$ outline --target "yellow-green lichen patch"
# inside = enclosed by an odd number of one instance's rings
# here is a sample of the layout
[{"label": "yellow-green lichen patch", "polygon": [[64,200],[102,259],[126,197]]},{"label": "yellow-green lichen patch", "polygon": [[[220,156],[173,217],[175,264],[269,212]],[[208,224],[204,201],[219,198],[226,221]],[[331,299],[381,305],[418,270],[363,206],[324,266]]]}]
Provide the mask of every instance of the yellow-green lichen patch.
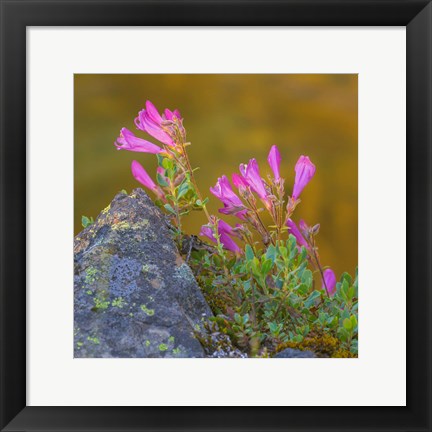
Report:
[{"label": "yellow-green lichen patch", "polygon": [[139,230],[145,228],[149,225],[149,221],[147,219],[143,219],[138,222],[132,224],[126,221],[120,221],[112,225],[112,229],[115,231],[122,230]]},{"label": "yellow-green lichen patch", "polygon": [[104,310],[108,308],[110,304],[110,302],[96,297],[92,300],[94,300],[94,305],[95,303],[94,309],[100,310]]},{"label": "yellow-green lichen patch", "polygon": [[110,211],[111,205],[110,203],[107,207],[104,207],[106,208],[102,210],[101,214],[105,214],[108,213],[109,209]]},{"label": "yellow-green lichen patch", "polygon": [[125,221],[121,221],[117,223],[111,226],[114,231],[122,230],[126,230],[131,228],[131,226],[129,222]]},{"label": "yellow-green lichen patch", "polygon": [[150,346],[150,341],[148,340],[145,341],[145,346],[148,347]]},{"label": "yellow-green lichen patch", "polygon": [[83,342],[77,342],[77,346],[79,347],[83,346]]},{"label": "yellow-green lichen patch", "polygon": [[145,305],[141,305],[140,307],[142,311],[148,315],[149,316],[153,316],[155,312],[154,309],[150,309]]},{"label": "yellow-green lichen patch", "polygon": [[123,308],[126,304],[125,300],[121,297],[118,297],[112,301],[112,306],[115,307],[119,308]]},{"label": "yellow-green lichen patch", "polygon": [[85,271],[85,283],[87,284],[91,284],[95,282],[97,278],[97,275],[99,271],[95,267],[89,266]]},{"label": "yellow-green lichen patch", "polygon": [[158,348],[159,348],[159,351],[166,351],[168,350],[168,346],[167,345],[162,343],[163,344],[160,344]]},{"label": "yellow-green lichen patch", "polygon": [[168,342],[173,343],[174,343],[175,339],[174,336],[170,336],[168,339]]},{"label": "yellow-green lichen patch", "polygon": [[100,345],[100,340],[96,337],[92,337],[88,336],[87,339],[89,341],[93,343],[98,345],[99,343]]},{"label": "yellow-green lichen patch", "polygon": [[182,350],[178,347],[174,349],[173,350],[173,354],[175,355],[179,355],[181,351]]},{"label": "yellow-green lichen patch", "polygon": [[91,295],[94,293],[90,290],[88,290],[87,289],[86,294]]}]

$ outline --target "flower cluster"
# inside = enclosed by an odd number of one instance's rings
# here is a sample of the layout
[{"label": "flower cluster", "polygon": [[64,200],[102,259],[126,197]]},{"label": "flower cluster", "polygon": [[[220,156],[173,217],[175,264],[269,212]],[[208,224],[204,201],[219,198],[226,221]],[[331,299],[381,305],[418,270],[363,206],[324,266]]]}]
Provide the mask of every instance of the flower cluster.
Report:
[{"label": "flower cluster", "polygon": [[[285,191],[284,180],[280,174],[281,155],[277,146],[273,145],[270,150],[267,160],[273,174],[266,180],[261,176],[259,166],[256,160],[252,159],[246,164],[240,164],[238,173],[231,174],[232,183],[237,190],[236,193],[228,178],[224,175],[219,178],[215,186],[210,189],[211,193],[219,199],[223,205],[219,212],[226,215],[234,215],[243,222],[234,229],[225,223],[211,221],[201,229],[201,233],[214,242],[217,241],[215,234],[220,236],[219,240],[226,249],[237,254],[242,252],[234,241],[233,237],[239,238],[252,246],[253,242],[249,228],[258,233],[265,246],[277,244],[286,230],[295,237],[299,248],[305,247],[308,252],[310,261],[320,272],[322,276],[322,286],[329,296],[334,295],[336,287],[336,277],[331,269],[322,270],[319,260],[314,237],[319,232],[319,225],[315,225],[311,230],[302,220],[300,231],[291,218],[296,207],[300,202],[299,197],[304,189],[314,176],[316,168],[308,156],[301,155],[295,166],[295,179],[291,194],[285,204]],[[260,215],[261,211],[267,211],[270,215],[274,224],[275,230],[271,231],[265,225]]]},{"label": "flower cluster", "polygon": [[[134,160],[131,167],[134,178],[155,194],[157,201],[170,215],[180,237],[182,233],[181,226],[181,217],[193,210],[204,210],[208,220],[199,233],[220,247],[241,256],[243,250],[236,241],[240,240],[254,247],[253,231],[258,233],[265,246],[276,245],[287,231],[295,237],[299,248],[306,247],[310,261],[320,272],[322,279],[322,285],[329,296],[334,295],[336,283],[335,275],[331,269],[323,270],[320,264],[314,237],[318,233],[319,225],[310,228],[301,220],[299,229],[291,218],[296,207],[300,202],[301,193],[314,176],[316,168],[308,156],[301,155],[295,166],[295,178],[291,194],[286,197],[285,180],[280,174],[281,155],[276,144],[271,147],[267,160],[273,174],[265,180],[261,175],[257,159],[252,159],[246,164],[240,164],[238,173],[232,174],[231,181],[224,175],[219,178],[215,186],[209,191],[222,202],[223,207],[219,209],[220,214],[236,216],[242,222],[233,227],[224,221],[209,215],[206,209],[207,199],[203,199],[198,189],[186,149],[189,144],[186,139],[186,131],[183,125],[183,119],[179,111],[166,109],[161,115],[151,102],[147,100],[145,108],[140,111],[135,119],[136,128],[157,140],[158,145],[137,136],[126,128],[122,128],[115,144],[118,150],[155,154],[158,160],[155,182],[139,162]],[[271,229],[264,224],[261,215],[262,210],[270,214],[273,224]]]},{"label": "flower cluster", "polygon": [[[172,225],[179,248],[193,272],[214,314],[212,321],[218,332],[228,336],[242,351],[252,356],[265,356],[287,346],[294,347],[301,343],[316,343],[321,336],[331,342],[332,351],[323,353],[332,357],[356,357],[358,350],[358,281],[344,272],[338,282],[332,269],[321,266],[316,239],[321,225],[308,225],[303,219],[296,223],[294,214],[304,190],[314,177],[316,168],[308,156],[302,154],[295,164],[292,187],[286,187],[286,179],[281,173],[281,155],[277,145],[272,145],[267,158],[270,175],[263,179],[257,159],[239,165],[239,170],[230,176],[222,175],[210,191],[221,203],[219,210],[220,215],[238,218],[233,226],[219,217],[209,214],[206,208],[207,199],[201,196],[188,155],[186,133],[180,111],[166,109],[161,113],[149,100],[135,119],[136,128],[153,138],[154,143],[138,136],[123,127],[115,143],[116,149],[156,155],[157,167],[154,176],[149,175],[140,163],[134,160],[131,167],[133,177],[155,195],[157,205],[164,209]],[[192,210],[203,210],[208,222],[202,226],[199,235],[209,240],[211,244],[201,242],[193,236],[188,237],[182,230],[182,218]],[[320,289],[316,288],[314,274],[321,278]],[[82,224],[92,223],[86,218]]]},{"label": "flower cluster", "polygon": [[157,203],[165,208],[172,217],[179,236],[181,232],[181,217],[192,210],[205,210],[206,200],[201,199],[194,177],[194,171],[191,166],[185,149],[189,144],[186,140],[186,131],[183,125],[183,119],[178,109],[172,111],[166,108],[161,115],[151,102],[147,100],[145,108],[140,111],[135,119],[135,124],[137,129],[146,133],[156,140],[158,145],[137,136],[126,128],[122,128],[119,136],[114,144],[118,150],[123,150],[153,154],[157,155],[158,165],[156,171],[155,182],[140,163],[134,160],[131,167],[132,174],[136,180],[156,195]]}]

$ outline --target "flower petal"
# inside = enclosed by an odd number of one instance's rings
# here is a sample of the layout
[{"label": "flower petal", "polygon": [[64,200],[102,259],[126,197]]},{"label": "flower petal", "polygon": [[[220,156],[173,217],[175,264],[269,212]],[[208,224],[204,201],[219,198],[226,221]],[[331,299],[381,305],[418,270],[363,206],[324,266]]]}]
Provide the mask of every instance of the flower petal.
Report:
[{"label": "flower petal", "polygon": [[160,125],[163,119],[162,118],[155,106],[154,106],[152,102],[147,100],[146,103],[146,110],[148,114],[150,119],[157,124]]}]

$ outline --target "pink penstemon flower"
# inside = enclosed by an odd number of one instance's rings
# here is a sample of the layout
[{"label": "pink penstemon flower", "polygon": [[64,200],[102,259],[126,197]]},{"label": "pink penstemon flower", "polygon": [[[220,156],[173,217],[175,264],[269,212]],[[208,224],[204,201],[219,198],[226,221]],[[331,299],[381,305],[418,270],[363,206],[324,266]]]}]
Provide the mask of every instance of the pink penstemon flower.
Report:
[{"label": "pink penstemon flower", "polygon": [[277,146],[273,145],[270,150],[267,160],[271,169],[272,169],[274,176],[274,180],[279,182],[280,178],[280,169],[281,157]]},{"label": "pink penstemon flower", "polygon": [[[231,237],[236,235],[233,228],[223,220],[219,220],[217,224],[217,230],[221,244],[228,250],[237,254],[240,254],[242,251],[238,245],[234,241]],[[201,229],[200,235],[204,236],[211,240],[212,242],[217,243],[217,239],[214,235],[213,228],[208,225],[203,225]]]},{"label": "pink penstemon flower", "polygon": [[303,236],[302,234],[295,223],[292,219],[288,219],[286,222],[286,226],[288,227],[288,232],[293,235],[296,239],[297,245],[300,249],[302,245],[303,246],[307,249],[309,249],[309,246],[306,240]]},{"label": "pink penstemon flower", "polygon": [[329,296],[333,296],[336,292],[336,277],[334,272],[330,269],[326,269],[323,273],[323,277],[322,288],[326,291]]},{"label": "pink penstemon flower", "polygon": [[114,144],[118,150],[125,150],[137,152],[143,152],[147,153],[156,154],[160,153],[164,150],[158,146],[150,142],[140,138],[136,137],[131,131],[126,128],[122,128],[119,136]]},{"label": "pink penstemon flower", "polygon": [[131,165],[132,174],[135,179],[158,196],[160,199],[165,200],[164,194],[161,188],[157,185],[154,182],[140,163],[134,160]]},{"label": "pink penstemon flower", "polygon": [[210,189],[211,193],[221,200],[225,208],[219,209],[219,212],[228,215],[232,214],[240,218],[240,219],[244,219],[245,215],[248,211],[243,203],[239,197],[234,192],[228,179],[225,175],[219,178],[215,186]]},{"label": "pink penstemon flower", "polygon": [[135,124],[137,128],[144,131],[162,143],[168,146],[175,146],[176,144],[168,132],[164,125],[164,120],[171,120],[175,117],[181,120],[180,112],[175,109],[173,113],[169,110],[165,110],[164,119],[159,113],[155,106],[150,101],[146,101],[146,109],[141,110],[135,120]]},{"label": "pink penstemon flower", "polygon": [[314,164],[310,160],[308,156],[302,155],[297,162],[295,168],[295,181],[292,196],[293,199],[296,200],[298,199],[301,193],[304,188],[310,181],[313,177],[316,169]]},{"label": "pink penstemon flower", "polygon": [[240,164],[240,172],[243,177],[252,190],[258,195],[261,200],[267,201],[267,191],[259,171],[259,167],[256,159],[251,159],[248,164]]}]

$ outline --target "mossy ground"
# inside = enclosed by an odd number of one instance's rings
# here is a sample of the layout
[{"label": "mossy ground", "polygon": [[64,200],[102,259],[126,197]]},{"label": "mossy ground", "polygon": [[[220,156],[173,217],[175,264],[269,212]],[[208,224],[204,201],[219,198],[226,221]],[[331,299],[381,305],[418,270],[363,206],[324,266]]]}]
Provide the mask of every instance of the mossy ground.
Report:
[{"label": "mossy ground", "polygon": [[303,351],[308,350],[314,352],[318,357],[331,358],[356,358],[356,356],[342,346],[341,342],[335,337],[330,334],[319,331],[313,331],[300,342],[295,342],[291,341],[284,343],[278,345],[275,350],[275,355],[287,348],[297,349]]}]

